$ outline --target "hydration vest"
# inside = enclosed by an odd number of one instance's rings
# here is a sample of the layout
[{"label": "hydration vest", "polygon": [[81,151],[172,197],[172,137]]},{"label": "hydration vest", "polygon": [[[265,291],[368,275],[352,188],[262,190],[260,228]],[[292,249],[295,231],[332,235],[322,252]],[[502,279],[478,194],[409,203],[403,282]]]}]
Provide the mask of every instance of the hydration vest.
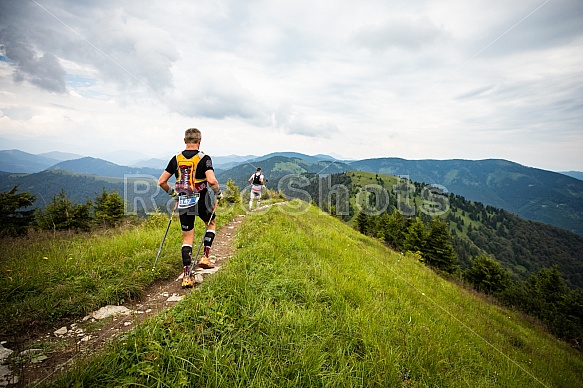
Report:
[{"label": "hydration vest", "polygon": [[176,192],[185,194],[187,195],[200,192],[207,187],[206,182],[206,178],[202,179],[195,179],[197,165],[205,155],[204,153],[199,151],[196,155],[191,158],[186,158],[182,153],[176,154],[177,166],[177,171],[178,175],[176,180],[175,187]]},{"label": "hydration vest", "polygon": [[255,173],[253,179],[252,184],[255,185],[261,185],[261,174],[257,175],[259,174]]}]

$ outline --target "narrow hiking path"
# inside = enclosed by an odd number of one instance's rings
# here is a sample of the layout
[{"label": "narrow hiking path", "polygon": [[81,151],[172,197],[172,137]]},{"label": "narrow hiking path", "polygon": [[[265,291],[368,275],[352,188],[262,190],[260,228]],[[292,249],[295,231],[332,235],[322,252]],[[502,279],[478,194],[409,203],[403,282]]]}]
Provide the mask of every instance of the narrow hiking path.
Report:
[{"label": "narrow hiking path", "polygon": [[[141,300],[129,302],[120,306],[107,306],[81,319],[78,319],[43,332],[23,333],[21,337],[11,339],[11,349],[19,354],[19,362],[12,362],[9,369],[0,370],[0,386],[17,387],[33,387],[46,380],[54,378],[76,360],[89,356],[120,335],[130,330],[143,320],[173,306],[192,290],[181,288],[181,272],[177,278],[157,281],[146,289]],[[233,241],[238,227],[244,219],[245,215],[239,215],[218,230],[211,251],[211,260],[215,265],[214,269],[207,270],[197,269],[199,281],[221,269],[223,263],[233,256],[235,251]],[[256,210],[265,209],[271,205],[266,205]]]}]

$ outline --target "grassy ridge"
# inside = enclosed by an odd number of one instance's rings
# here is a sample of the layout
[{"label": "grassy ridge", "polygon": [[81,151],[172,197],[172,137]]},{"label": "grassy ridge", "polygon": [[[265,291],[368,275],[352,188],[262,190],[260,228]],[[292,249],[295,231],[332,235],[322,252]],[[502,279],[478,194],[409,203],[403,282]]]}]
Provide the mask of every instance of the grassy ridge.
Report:
[{"label": "grassy ridge", "polygon": [[[55,322],[63,318],[81,316],[108,304],[119,304],[131,298],[139,297],[146,286],[158,279],[165,279],[176,276],[181,267],[180,245],[182,240],[178,217],[174,217],[155,271],[151,269],[169,221],[169,215],[159,213],[154,215],[141,227],[127,226],[90,233],[53,235],[49,232],[23,238],[2,240],[2,251],[0,261],[0,334],[13,333],[34,323],[44,325]],[[218,210],[218,228],[242,211],[237,207]],[[196,242],[201,240],[204,229],[203,223],[198,219],[195,224]]]},{"label": "grassy ridge", "polygon": [[312,207],[304,214],[291,216],[273,207],[269,212],[250,214],[240,228],[237,241],[238,253],[223,268],[176,306],[139,326],[128,336],[114,343],[103,354],[63,376],[53,386],[241,386],[249,387],[346,386],[470,386],[479,387],[506,386],[581,386],[583,382],[583,357],[539,329],[531,327],[516,314],[488,304],[440,278],[412,257],[400,256]]}]

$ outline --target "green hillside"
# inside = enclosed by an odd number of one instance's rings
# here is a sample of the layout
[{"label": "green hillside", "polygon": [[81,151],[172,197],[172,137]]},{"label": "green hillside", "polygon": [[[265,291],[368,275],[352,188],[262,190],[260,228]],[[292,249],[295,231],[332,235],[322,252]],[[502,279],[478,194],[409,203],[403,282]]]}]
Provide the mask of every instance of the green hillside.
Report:
[{"label": "green hillside", "polygon": [[350,164],[351,169],[398,176],[406,176],[412,181],[443,185],[450,193],[454,193],[473,201],[504,209],[523,218],[546,223],[583,235],[583,181],[558,173],[525,166],[505,160],[490,159],[484,160],[407,160],[399,158],[381,158],[357,161]]},{"label": "green hillside", "polygon": [[[392,214],[396,209],[409,218],[421,217],[427,224],[435,214],[448,222],[461,269],[469,268],[472,258],[485,253],[492,255],[517,278],[524,280],[538,270],[556,265],[565,279],[571,287],[583,288],[583,236],[546,224],[522,219],[504,210],[474,202],[452,193],[430,193],[427,185],[398,178],[394,176],[360,171],[350,171],[325,177],[307,173],[291,184],[292,190],[284,190],[286,195],[315,203],[328,213],[338,215],[350,225],[354,225],[355,217],[361,212],[368,213],[372,230],[382,230],[383,214]],[[374,235],[382,240],[383,236]]]},{"label": "green hillside", "polygon": [[307,173],[322,174],[331,174],[346,171],[347,167],[346,164],[335,161],[309,161],[298,158],[293,158],[282,156],[274,156],[264,160],[247,162],[226,171],[221,171],[216,174],[220,182],[225,182],[229,179],[233,180],[238,187],[242,189],[248,186],[248,178],[255,172],[257,167],[261,167],[265,176],[269,181],[266,186],[277,190],[281,179],[289,175],[294,175]]},{"label": "green hillside", "polygon": [[267,211],[248,214],[237,235],[237,253],[214,275],[173,308],[143,323],[127,336],[113,342],[106,350],[90,360],[82,362],[49,386],[208,386],[283,387],[316,386],[493,387],[574,387],[583,385],[583,356],[515,313],[488,303],[478,296],[442,279],[414,258],[400,255],[313,207],[295,201],[289,205],[273,207]]},{"label": "green hillside", "polygon": [[[411,181],[443,185],[449,193],[454,193],[472,201],[503,209],[522,218],[545,223],[583,235],[583,181],[564,174],[528,167],[505,160],[488,159],[484,160],[409,160],[398,158],[384,158],[353,161],[339,161],[325,155],[310,156],[292,152],[284,152],[255,157],[215,157],[214,161],[219,182],[224,183],[231,178],[241,190],[247,186],[247,180],[257,167],[261,167],[268,181],[267,188],[279,190],[281,184],[284,188],[290,182],[280,179],[291,174],[332,174],[354,170],[399,176],[407,176]],[[80,174],[87,174],[122,178],[126,175],[149,176],[154,182],[159,176],[166,162],[156,161],[157,169],[145,168],[150,165],[147,161],[134,167],[120,166],[103,160],[87,157],[55,164],[45,160],[43,167],[34,164],[47,158],[14,150],[0,152],[0,171],[25,172],[33,172],[51,165],[53,169],[67,170]],[[64,181],[55,192],[48,194],[49,199],[63,188],[71,198],[77,198],[77,185]],[[9,191],[15,184],[3,190]],[[17,178],[11,181],[18,183]]]}]

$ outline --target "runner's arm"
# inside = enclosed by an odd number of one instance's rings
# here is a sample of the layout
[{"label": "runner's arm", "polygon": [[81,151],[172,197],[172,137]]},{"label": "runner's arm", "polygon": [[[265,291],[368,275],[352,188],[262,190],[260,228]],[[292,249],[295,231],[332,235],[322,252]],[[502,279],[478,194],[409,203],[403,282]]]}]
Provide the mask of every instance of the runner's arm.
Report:
[{"label": "runner's arm", "polygon": [[219,192],[220,192],[220,188],[218,180],[217,180],[213,170],[207,170],[205,173],[206,179],[208,184],[215,194]]},{"label": "runner's arm", "polygon": [[158,180],[158,185],[164,190],[168,193],[170,189],[170,187],[168,183],[168,181],[172,175],[172,174],[168,173],[170,172],[164,171],[161,175]]}]

